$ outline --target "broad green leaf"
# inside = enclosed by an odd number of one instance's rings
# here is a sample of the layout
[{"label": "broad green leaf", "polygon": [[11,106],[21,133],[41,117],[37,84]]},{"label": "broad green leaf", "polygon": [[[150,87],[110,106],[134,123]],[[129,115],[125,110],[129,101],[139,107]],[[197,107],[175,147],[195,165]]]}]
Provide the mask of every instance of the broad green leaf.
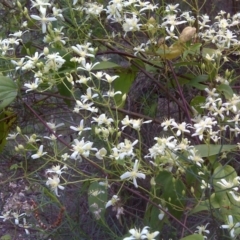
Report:
[{"label": "broad green leaf", "polygon": [[204,240],[204,239],[203,235],[195,234],[191,234],[193,235],[190,235],[186,237],[179,239],[182,240]]},{"label": "broad green leaf", "polygon": [[108,196],[106,187],[99,185],[99,183],[98,182],[94,182],[90,184],[88,191],[88,203],[90,212],[91,212],[96,219],[96,220],[100,220],[104,221],[105,207],[105,206],[107,202],[107,196]]},{"label": "broad green leaf", "polygon": [[[218,184],[217,182],[218,182],[222,179],[224,179],[228,181],[232,181],[233,179],[237,177],[237,174],[234,168],[229,165],[223,165],[225,166],[220,166],[215,169],[213,175],[213,183],[215,191],[219,191],[219,190],[223,191],[224,189],[222,189],[221,185]],[[226,189],[228,191],[231,189]]]},{"label": "broad green leaf", "polygon": [[13,80],[9,78],[4,76],[0,76],[0,110],[1,110],[6,107],[16,98],[18,89],[17,90],[17,86],[13,81]]},{"label": "broad green leaf", "polygon": [[[219,209],[220,207],[220,205],[216,198],[215,193],[213,193],[210,197],[210,201],[208,200],[202,201],[196,205],[193,209],[193,210],[190,211],[190,215],[200,212],[205,211],[209,211],[210,208]],[[211,207],[210,205],[211,202]]]},{"label": "broad green leaf", "polygon": [[204,110],[205,109],[201,108],[201,104],[204,103],[205,103],[206,98],[203,96],[196,96],[191,100],[190,104],[200,115]]},{"label": "broad green leaf", "polygon": [[153,229],[161,229],[165,221],[161,220],[159,220],[158,216],[160,213],[159,207],[158,209],[157,207],[150,204],[149,205],[146,211],[145,212],[144,219],[145,225],[151,227]]},{"label": "broad green leaf", "polygon": [[[60,94],[61,95],[65,97],[69,97],[69,99],[72,95],[71,91],[72,87],[71,83],[68,81],[66,80],[68,79],[64,78],[61,83],[58,84],[57,87]],[[64,99],[64,100],[69,107],[70,105],[70,103],[71,101],[67,99]]]},{"label": "broad green leaf", "polygon": [[1,153],[5,146],[7,141],[6,138],[8,135],[10,131],[12,126],[15,122],[17,118],[16,114],[13,112],[9,110],[5,110],[0,113],[0,151]]},{"label": "broad green leaf", "polygon": [[101,62],[95,66],[94,67],[92,70],[105,70],[117,68],[120,68],[121,66],[115,63],[108,61],[103,61]]},{"label": "broad green leaf", "polygon": [[120,76],[113,82],[114,90],[116,91],[120,91],[123,93],[121,94],[115,95],[114,98],[115,101],[117,106],[119,107],[123,107],[125,103],[125,100],[123,103],[122,99],[122,94],[123,95],[125,94],[127,95],[136,77],[137,72],[135,69],[131,68],[126,68],[128,69],[121,69],[121,72],[116,75]]},{"label": "broad green leaf", "polygon": [[170,60],[178,57],[182,54],[184,50],[184,46],[182,44],[178,44],[176,43],[169,47],[165,46],[164,45],[159,47],[159,49],[155,52],[159,55],[164,59]]},{"label": "broad green leaf", "polygon": [[206,85],[202,84],[202,82],[206,82],[208,79],[208,75],[202,74],[204,75],[199,75],[191,79],[187,84],[200,90],[204,90],[206,87]]},{"label": "broad green leaf", "polygon": [[206,157],[219,154],[220,153],[227,151],[231,151],[237,148],[237,145],[216,145],[208,144],[210,145],[201,144],[199,145],[195,145],[195,150],[196,148],[198,150],[198,154],[202,157]]},{"label": "broad green leaf", "polygon": [[185,57],[188,56],[189,54],[194,55],[199,54],[200,52],[200,48],[202,45],[201,43],[197,43],[192,45],[187,46],[186,50],[183,52],[183,59],[187,58]]},{"label": "broad green leaf", "polygon": [[207,53],[208,54],[211,56],[216,53],[216,49],[210,48],[206,48],[205,46],[202,50],[202,53],[203,57],[206,57]]},{"label": "broad green leaf", "polygon": [[5,235],[0,238],[0,240],[11,240],[12,239],[10,235],[8,234]]},{"label": "broad green leaf", "polygon": [[217,86],[217,90],[223,92],[223,93],[226,98],[226,99],[230,99],[233,95],[233,91],[231,87],[229,85],[223,84],[221,84]]},{"label": "broad green leaf", "polygon": [[179,62],[173,63],[174,68],[175,67],[190,66],[200,66],[199,62],[184,61],[183,62]]},{"label": "broad green leaf", "polygon": [[170,213],[174,215],[175,217],[180,218],[183,212],[184,207],[185,203],[185,197],[183,193],[184,192],[186,192],[186,188],[182,181],[179,179],[174,178],[170,172],[166,171],[161,171],[157,177],[155,178],[156,184],[156,188],[160,190],[158,194],[162,193],[161,196],[165,201],[168,209]]}]

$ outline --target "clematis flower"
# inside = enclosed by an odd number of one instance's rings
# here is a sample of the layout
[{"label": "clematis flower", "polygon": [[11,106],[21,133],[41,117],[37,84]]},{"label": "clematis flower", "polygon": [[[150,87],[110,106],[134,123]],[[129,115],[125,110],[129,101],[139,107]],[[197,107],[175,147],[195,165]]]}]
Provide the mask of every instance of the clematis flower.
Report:
[{"label": "clematis flower", "polygon": [[59,195],[58,194],[58,188],[62,190],[64,190],[65,187],[60,185],[59,182],[60,184],[60,180],[58,176],[56,175],[55,175],[51,178],[50,176],[48,179],[46,183],[47,186],[50,186],[51,190],[54,191],[57,196],[61,196]]},{"label": "clematis flower", "polygon": [[84,129],[84,122],[83,118],[80,122],[79,126],[75,127],[74,126],[70,126],[70,130],[71,129],[78,132],[78,135],[81,135],[82,131],[91,130],[91,128],[89,127],[85,127]]},{"label": "clematis flower", "polygon": [[35,78],[35,81],[31,83],[25,83],[24,86],[28,88],[26,91],[26,93],[30,91],[36,90],[38,87],[40,82],[39,78]]},{"label": "clematis flower", "polygon": [[135,160],[134,167],[133,166],[133,171],[129,172],[127,172],[123,174],[120,176],[121,180],[126,179],[132,179],[133,181],[134,186],[137,188],[138,188],[137,182],[136,179],[139,178],[145,179],[146,175],[140,172],[138,172],[138,160]]},{"label": "clematis flower", "polygon": [[31,19],[32,18],[36,20],[41,22],[42,26],[42,33],[45,33],[46,31],[46,27],[48,22],[54,21],[58,20],[54,17],[46,17],[46,13],[47,9],[44,7],[40,6],[39,12],[40,10],[40,16],[35,15],[31,15]]},{"label": "clematis flower", "polygon": [[47,154],[47,152],[43,152],[43,145],[41,145],[38,150],[36,154],[34,154],[30,157],[33,159],[36,159],[41,157],[46,154]]},{"label": "clematis flower", "polygon": [[240,226],[240,222],[235,223],[234,224],[232,215],[228,215],[228,224],[224,225],[221,225],[221,228],[225,229],[229,229],[230,230],[230,234],[233,239],[235,236],[235,228],[238,228]]}]

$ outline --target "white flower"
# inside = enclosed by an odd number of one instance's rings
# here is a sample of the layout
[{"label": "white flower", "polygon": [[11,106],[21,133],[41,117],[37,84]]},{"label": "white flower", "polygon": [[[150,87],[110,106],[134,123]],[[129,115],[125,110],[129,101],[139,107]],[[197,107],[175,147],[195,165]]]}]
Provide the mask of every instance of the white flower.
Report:
[{"label": "white flower", "polygon": [[58,164],[59,165],[54,166],[53,165],[51,169],[47,169],[46,172],[47,173],[53,173],[58,175],[59,176],[63,173],[65,172],[61,170],[67,169],[67,166],[65,165],[61,168],[62,167]]},{"label": "white flower", "polygon": [[77,140],[79,139],[74,139],[74,143],[76,143],[72,145],[73,149],[73,153],[71,154],[71,158],[76,160],[77,159],[82,157],[79,155],[83,155],[84,157],[88,157],[90,153],[90,150],[97,151],[97,149],[96,148],[92,148],[93,142],[86,141],[85,143],[84,139],[83,137],[81,141]]},{"label": "white flower", "polygon": [[49,0],[34,0],[36,1],[31,0],[32,4],[32,7],[30,8],[37,7],[38,8],[44,6],[51,6],[51,4],[47,2],[49,2]]},{"label": "white flower", "polygon": [[56,124],[52,122],[48,122],[46,123],[49,128],[55,133],[57,128],[58,128],[65,125],[64,123],[60,123],[56,125]]},{"label": "white flower", "polygon": [[129,172],[127,172],[123,174],[120,176],[121,180],[126,179],[132,179],[133,181],[134,186],[137,188],[138,188],[137,182],[136,179],[139,178],[145,179],[146,175],[140,172],[138,172],[138,160],[135,160],[134,167],[133,166],[133,171]]},{"label": "white flower", "polygon": [[71,47],[75,53],[77,53],[80,57],[84,58],[89,57],[94,57],[94,54],[92,54],[87,51],[89,49],[86,49],[84,45],[82,45],[76,44],[78,45],[74,46]]},{"label": "white flower", "polygon": [[55,175],[51,178],[49,177],[46,183],[47,186],[50,186],[51,190],[54,191],[57,196],[61,196],[59,195],[58,194],[58,188],[62,190],[64,190],[64,187],[60,185],[59,186],[60,181],[59,177],[56,175]]},{"label": "white flower", "polygon": [[48,10],[44,7],[40,6],[40,10],[39,8],[40,14],[41,16],[40,17],[36,15],[31,15],[31,19],[32,18],[36,20],[41,22],[42,26],[42,33],[45,33],[46,31],[46,26],[48,22],[54,21],[58,20],[54,17],[46,17],[46,10]]},{"label": "white flower", "polygon": [[101,80],[108,82],[110,85],[116,78],[120,77],[118,75],[112,76],[110,76],[110,75],[106,73],[105,76],[106,80],[104,79]]},{"label": "white flower", "polygon": [[80,122],[79,126],[75,127],[74,126],[70,126],[71,129],[78,132],[78,135],[81,135],[82,131],[92,130],[90,129],[92,128],[88,127],[84,128],[84,121],[83,118]]},{"label": "white flower", "polygon": [[89,87],[87,89],[87,94],[85,95],[81,95],[81,99],[84,104],[85,102],[93,100],[93,98],[99,97],[98,96],[98,94],[97,93],[93,94],[92,93],[92,89],[93,88]]},{"label": "white flower", "polygon": [[125,21],[122,26],[125,33],[125,36],[127,32],[132,31],[132,32],[140,30],[140,26],[143,24],[138,24],[138,23],[140,19],[137,18],[136,15],[132,15],[134,16],[131,18],[129,18],[125,16],[124,19]]},{"label": "white flower", "polygon": [[163,28],[164,27],[167,25],[170,25],[170,31],[173,32],[175,28],[175,26],[185,23],[186,23],[185,19],[184,21],[178,21],[178,19],[175,14],[170,14],[163,18],[164,22],[162,24]]},{"label": "white flower", "polygon": [[32,227],[31,224],[27,224],[26,219],[27,218],[23,218],[23,224],[18,224],[18,226],[24,228],[26,234],[29,235],[30,233],[28,229],[28,228]]},{"label": "white flower", "polygon": [[8,212],[2,213],[2,216],[0,216],[1,219],[2,217],[3,221],[4,222],[9,219],[11,219],[10,212],[12,211],[6,211]]},{"label": "white flower", "polygon": [[33,83],[25,83],[24,86],[28,88],[26,91],[27,92],[35,90],[38,88],[39,84],[40,83],[39,78],[35,78],[35,82]]},{"label": "white flower", "polygon": [[107,118],[106,115],[107,114],[102,114],[98,117],[93,117],[92,119],[94,120],[91,122],[97,122],[98,124],[98,126],[105,124],[106,126],[110,126],[112,122],[113,122],[115,121],[111,118]]},{"label": "white flower", "polygon": [[[199,230],[194,231],[201,235],[208,234],[211,232],[208,230],[206,230],[207,227],[209,223],[207,223],[204,227],[203,225],[195,227]],[[206,235],[205,237],[204,235],[203,237],[207,239]]]},{"label": "white flower", "polygon": [[82,59],[81,65],[82,63],[82,67],[78,67],[77,69],[79,70],[80,69],[90,72],[91,72],[91,71],[95,66],[99,64],[99,62],[93,63],[95,64],[89,63],[87,63],[85,59],[83,61]]},{"label": "white flower", "polygon": [[189,154],[188,159],[194,162],[194,163],[200,167],[201,167],[201,164],[205,161],[199,156],[201,155],[197,155],[197,150],[195,149],[191,149],[189,150],[190,156]]},{"label": "white flower", "polygon": [[175,129],[176,127],[177,131],[176,135],[179,136],[185,132],[188,133],[190,133],[190,131],[186,129],[186,128],[190,125],[185,122],[180,123],[182,124],[177,124],[177,123],[173,121],[171,124],[173,127],[171,128]]},{"label": "white flower", "polygon": [[108,208],[110,206],[115,206],[115,205],[120,199],[117,195],[113,195],[112,199],[107,202],[105,206],[105,208]]},{"label": "white flower", "polygon": [[43,152],[43,145],[41,145],[38,150],[36,154],[34,154],[30,157],[33,159],[36,159],[41,157],[46,154],[47,154],[47,152]]},{"label": "white flower", "polygon": [[210,184],[205,182],[205,180],[200,181],[202,182],[202,185],[199,187],[204,190],[208,188],[211,188],[211,185]]},{"label": "white flower", "polygon": [[179,4],[174,4],[176,5],[170,4],[169,3],[166,7],[166,10],[164,11],[169,12],[178,12],[177,6],[178,8]]},{"label": "white flower", "polygon": [[237,197],[233,191],[228,192],[231,194],[235,201],[240,202],[240,196],[238,195]]},{"label": "white flower", "polygon": [[230,230],[230,234],[233,239],[235,236],[235,228],[238,228],[240,226],[240,222],[235,223],[234,224],[232,215],[228,215],[228,223],[227,225],[223,225],[220,227],[224,229],[228,229]]},{"label": "white flower", "polygon": [[130,229],[129,232],[132,236],[124,238],[123,240],[130,240],[141,239],[145,239],[141,237],[145,235],[148,233],[148,228],[150,227],[146,226],[141,230],[139,229],[134,228],[136,229]]},{"label": "white flower", "polygon": [[12,212],[11,214],[14,218],[16,220],[14,220],[16,225],[19,225],[19,219],[22,215],[23,216],[27,214],[25,213],[20,214],[16,212]]},{"label": "white flower", "polygon": [[145,52],[145,49],[146,45],[147,44],[143,43],[142,44],[138,46],[133,48],[134,52],[135,57],[139,52]]},{"label": "white flower", "polygon": [[233,189],[234,191],[238,191],[238,187],[235,185],[238,184],[239,186],[239,183],[235,182],[237,183],[233,182],[229,181],[229,182],[224,179],[222,179],[216,183],[220,184],[224,189]]},{"label": "white flower", "polygon": [[[164,218],[165,214],[165,212],[164,211],[160,209],[160,214],[158,216],[159,220],[162,220]],[[168,208],[165,208],[165,211],[168,211]],[[160,207],[162,208],[162,206],[160,203],[159,206]]]},{"label": "white flower", "polygon": [[106,155],[107,154],[107,150],[105,148],[101,148],[95,155],[99,160],[103,160],[103,159]]},{"label": "white flower", "polygon": [[70,155],[66,153],[65,152],[62,156],[61,154],[61,158],[64,160],[62,161],[66,161],[69,157],[70,159]]}]

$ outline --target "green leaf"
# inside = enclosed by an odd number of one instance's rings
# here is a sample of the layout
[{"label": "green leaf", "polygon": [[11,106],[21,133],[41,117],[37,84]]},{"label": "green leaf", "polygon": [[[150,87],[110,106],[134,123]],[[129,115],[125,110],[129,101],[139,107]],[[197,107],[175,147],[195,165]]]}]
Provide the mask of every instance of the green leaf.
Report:
[{"label": "green leaf", "polygon": [[17,94],[17,86],[13,80],[9,78],[4,76],[0,76],[0,110],[1,110],[6,107],[16,98]]},{"label": "green leaf", "polygon": [[[71,83],[65,78],[64,78],[62,82],[57,85],[58,90],[60,94],[61,95],[65,97],[66,97],[70,98],[72,95],[71,91],[72,87]],[[65,103],[69,106],[70,106],[71,101],[67,99],[64,99]]]},{"label": "green leaf", "polygon": [[[215,191],[217,191],[221,190],[222,192],[225,190],[221,188],[221,187],[217,182],[221,180],[221,179],[225,179],[227,181],[231,181],[238,176],[234,168],[229,165],[224,165],[226,166],[220,166],[215,169],[213,175],[213,183]],[[229,191],[229,189],[226,189],[226,191]]]},{"label": "green leaf", "polygon": [[125,100],[123,103],[122,99],[122,95],[128,94],[133,83],[136,77],[137,71],[133,68],[125,68],[120,70],[122,71],[118,74],[116,75],[120,76],[113,82],[114,90],[117,91],[121,91],[122,93],[123,94],[121,95],[119,94],[114,96],[114,99],[118,107],[123,107],[125,103]]},{"label": "green leaf", "polygon": [[208,75],[202,74],[204,75],[199,75],[191,79],[187,84],[200,90],[204,90],[206,87],[206,85],[200,83],[202,82],[206,82],[208,79]]},{"label": "green leaf", "polygon": [[157,177],[155,178],[156,184],[155,188],[159,190],[157,194],[157,195],[161,195],[161,197],[165,200],[167,208],[168,208],[169,212],[175,216],[175,217],[180,218],[183,212],[184,207],[185,203],[185,197],[183,193],[184,192],[186,192],[186,188],[182,181],[179,179],[174,178],[170,172],[166,171],[161,171]]},{"label": "green leaf", "polygon": [[227,151],[228,152],[233,150],[237,148],[237,145],[216,145],[210,144],[208,145],[202,144],[198,145],[196,145],[195,148],[196,149],[198,150],[198,154],[202,157],[206,157],[219,154],[220,153]]},{"label": "green leaf", "polygon": [[13,164],[10,166],[10,170],[17,170],[19,166],[17,165],[19,164]]},{"label": "green leaf", "polygon": [[[105,207],[107,200],[107,191],[106,187],[99,185],[99,183],[98,182],[94,182],[90,184],[88,191],[88,203],[90,211],[94,216],[97,219],[95,220],[100,220],[104,221]],[[96,212],[98,212],[97,216],[96,213]]]},{"label": "green leaf", "polygon": [[0,238],[0,240],[11,240],[12,239],[10,235],[8,234],[5,235]]},{"label": "green leaf", "polygon": [[0,151],[1,153],[5,146],[7,141],[6,138],[10,131],[12,126],[15,122],[17,118],[15,113],[9,110],[5,110],[0,113]]},{"label": "green leaf", "polygon": [[221,85],[217,86],[217,90],[223,92],[223,93],[226,98],[227,99],[228,99],[232,98],[233,94],[233,90],[232,89],[229,85],[225,84],[219,84]]},{"label": "green leaf", "polygon": [[191,235],[190,235],[186,237],[179,239],[182,240],[204,240],[204,239],[203,235],[197,234],[193,234]]},{"label": "green leaf", "polygon": [[103,61],[101,62],[95,66],[94,67],[92,70],[105,70],[117,68],[120,68],[121,66],[115,63],[108,61]]},{"label": "green leaf", "polygon": [[199,114],[201,114],[204,110],[205,109],[201,108],[201,104],[204,103],[205,103],[206,98],[203,96],[196,96],[191,100],[190,104],[193,108],[194,107]]}]

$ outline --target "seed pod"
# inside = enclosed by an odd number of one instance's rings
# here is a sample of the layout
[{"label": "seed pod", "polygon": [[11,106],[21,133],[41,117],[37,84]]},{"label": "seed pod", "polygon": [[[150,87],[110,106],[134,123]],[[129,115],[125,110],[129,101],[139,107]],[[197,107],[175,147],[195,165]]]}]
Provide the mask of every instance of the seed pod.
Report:
[{"label": "seed pod", "polygon": [[179,41],[183,43],[184,43],[192,39],[196,32],[196,28],[195,27],[191,27],[189,26],[185,28],[184,28],[179,37]]}]

